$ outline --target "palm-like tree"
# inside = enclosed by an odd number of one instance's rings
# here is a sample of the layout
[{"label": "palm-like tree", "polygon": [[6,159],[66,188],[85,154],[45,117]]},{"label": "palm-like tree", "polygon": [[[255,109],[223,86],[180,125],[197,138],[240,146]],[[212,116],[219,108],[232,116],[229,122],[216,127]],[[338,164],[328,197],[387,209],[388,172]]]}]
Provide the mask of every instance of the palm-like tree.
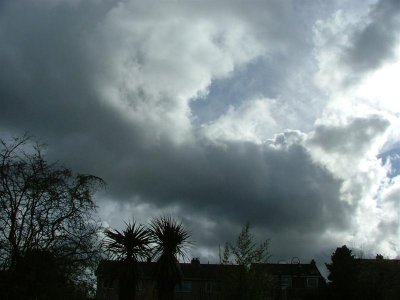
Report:
[{"label": "palm-like tree", "polygon": [[122,267],[120,272],[119,281],[119,300],[130,300],[135,299],[135,293],[137,281],[137,268],[136,263],[149,257],[150,253],[150,244],[152,240],[150,233],[150,231],[141,225],[134,222],[125,223],[127,227],[121,232],[117,230],[111,230],[107,229],[105,232],[106,238],[106,246],[113,256],[117,259],[123,261]]},{"label": "palm-like tree", "polygon": [[178,261],[178,257],[185,258],[190,243],[189,239],[190,235],[184,228],[182,224],[169,216],[162,216],[151,221],[150,225],[150,229],[155,245],[153,255],[157,260],[156,274],[157,292],[159,300],[172,300],[174,296],[174,290],[176,285],[182,283],[182,272]]}]

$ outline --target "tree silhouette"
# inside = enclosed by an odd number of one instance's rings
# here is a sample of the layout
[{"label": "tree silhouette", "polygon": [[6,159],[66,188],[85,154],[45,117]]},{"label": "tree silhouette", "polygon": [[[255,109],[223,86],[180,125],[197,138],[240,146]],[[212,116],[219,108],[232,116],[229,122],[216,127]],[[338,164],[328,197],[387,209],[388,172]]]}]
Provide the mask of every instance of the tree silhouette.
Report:
[{"label": "tree silhouette", "polygon": [[175,286],[182,283],[183,275],[178,261],[178,257],[185,258],[188,247],[190,243],[189,239],[190,235],[184,228],[182,224],[169,216],[162,216],[151,221],[150,228],[153,237],[156,244],[153,255],[157,260],[156,274],[157,292],[159,300],[172,300],[174,296],[174,292]]},{"label": "tree silhouette", "polygon": [[241,232],[238,237],[235,245],[229,245],[230,250],[233,255],[234,260],[236,264],[243,266],[247,269],[249,269],[252,263],[263,263],[267,262],[270,257],[269,251],[268,250],[269,242],[270,241],[266,240],[262,243],[258,245],[254,240],[254,236],[250,232],[250,224],[247,222],[245,226],[243,227]]},{"label": "tree silhouette", "polygon": [[11,284],[14,285],[8,295],[4,295],[4,299],[36,299],[47,300],[58,299],[63,300],[76,299],[88,299],[83,290],[79,290],[68,278],[65,271],[66,263],[60,261],[60,258],[54,256],[50,251],[40,250],[29,250],[18,260],[14,271],[12,274]]},{"label": "tree silhouette", "polygon": [[105,230],[106,238],[106,247],[112,254],[116,258],[123,261],[123,263],[119,278],[119,300],[130,300],[135,299],[136,295],[137,277],[137,262],[144,259],[148,258],[150,254],[150,248],[151,238],[149,230],[140,225],[134,223],[126,223],[126,228],[121,232],[117,230]]},{"label": "tree silhouette", "polygon": [[333,299],[352,299],[354,295],[354,291],[357,284],[357,279],[355,259],[353,254],[351,250],[345,245],[341,246],[343,247],[338,247],[334,252],[331,257],[331,264],[325,264],[330,273],[328,277],[330,284]]},{"label": "tree silhouette", "polygon": [[266,299],[268,291],[271,285],[272,279],[266,274],[261,274],[256,270],[251,268],[251,265],[255,263],[266,263],[270,257],[268,248],[269,246],[269,241],[267,240],[259,244],[255,241],[255,237],[250,233],[250,224],[247,222],[238,236],[235,244],[226,243],[222,255],[220,252],[220,264],[237,264],[239,267],[237,272],[232,274],[231,278],[228,278],[228,285],[234,287],[228,291],[227,298],[246,299]]},{"label": "tree silhouette", "polygon": [[[96,207],[93,201],[93,196],[96,190],[104,184],[103,180],[95,176],[83,174],[74,175],[72,171],[55,163],[50,164],[44,158],[42,145],[32,142],[28,135],[10,140],[0,140],[0,268],[11,274],[31,250],[51,253],[55,258],[55,262],[65,264],[62,268],[68,278],[76,283],[83,283],[89,278],[86,274],[88,269],[94,269],[100,254],[100,244],[98,236],[101,227],[95,216]],[[6,288],[12,288],[12,284]]]}]

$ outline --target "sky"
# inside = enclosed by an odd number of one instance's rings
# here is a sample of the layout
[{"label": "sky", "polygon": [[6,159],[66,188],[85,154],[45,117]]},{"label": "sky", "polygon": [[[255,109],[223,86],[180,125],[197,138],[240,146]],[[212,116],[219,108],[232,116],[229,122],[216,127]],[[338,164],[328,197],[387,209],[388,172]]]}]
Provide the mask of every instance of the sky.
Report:
[{"label": "sky", "polygon": [[292,0],[202,0],[56,0],[14,1],[0,0],[0,136],[4,138],[29,133],[47,145],[47,159],[57,161],[77,172],[101,176],[107,183],[107,188],[96,195],[99,215],[105,226],[122,229],[125,221],[146,222],[157,215],[170,214],[181,220],[193,237],[192,256],[201,258],[202,262],[218,262],[219,245],[234,241],[244,224],[248,221],[257,240],[270,239],[271,261],[296,257],[305,262],[313,258],[319,261],[328,260],[334,248],[344,244],[372,255],[379,253],[392,258],[400,256],[400,93],[398,81],[400,73],[400,1],[396,0]]}]

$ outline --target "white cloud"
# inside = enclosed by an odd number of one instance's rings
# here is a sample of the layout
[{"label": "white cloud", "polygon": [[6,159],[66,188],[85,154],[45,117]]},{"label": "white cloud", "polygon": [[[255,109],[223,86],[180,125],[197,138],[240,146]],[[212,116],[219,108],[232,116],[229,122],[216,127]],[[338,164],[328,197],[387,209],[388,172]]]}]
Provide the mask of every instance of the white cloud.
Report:
[{"label": "white cloud", "polygon": [[263,142],[268,138],[279,131],[276,123],[271,113],[270,103],[275,100],[270,99],[254,99],[256,100],[247,101],[237,108],[231,106],[227,112],[215,121],[209,124],[203,125],[202,131],[207,138],[213,141],[244,141],[257,143],[259,144]]},{"label": "white cloud", "polygon": [[314,53],[318,66],[318,72],[316,73],[315,82],[319,87],[328,93],[331,93],[342,87],[345,76],[348,73],[345,66],[340,62],[340,56],[344,49],[350,42],[350,35],[349,30],[353,25],[350,20],[350,19],[343,11],[339,10],[332,15],[332,17],[326,20],[318,20],[314,26]]},{"label": "white cloud", "polygon": [[[399,54],[394,61],[385,64],[373,73],[367,75],[354,90],[353,94],[355,99],[362,99],[372,106],[381,111],[386,111],[393,114],[400,114],[400,91],[398,87],[398,83],[397,78],[400,73],[400,56]],[[398,52],[400,54],[400,48]]]},{"label": "white cloud", "polygon": [[107,13],[107,17],[97,28],[101,42],[95,46],[105,49],[100,57],[103,61],[105,73],[98,76],[98,86],[102,93],[103,100],[110,103],[129,119],[146,126],[150,134],[163,135],[176,140],[183,140],[189,138],[191,127],[191,113],[188,102],[205,94],[212,81],[230,75],[235,68],[252,60],[264,51],[264,47],[256,40],[243,21],[238,18],[217,18],[218,16],[200,16],[189,8],[176,2],[166,2],[158,3],[157,7],[134,1],[124,1]]}]

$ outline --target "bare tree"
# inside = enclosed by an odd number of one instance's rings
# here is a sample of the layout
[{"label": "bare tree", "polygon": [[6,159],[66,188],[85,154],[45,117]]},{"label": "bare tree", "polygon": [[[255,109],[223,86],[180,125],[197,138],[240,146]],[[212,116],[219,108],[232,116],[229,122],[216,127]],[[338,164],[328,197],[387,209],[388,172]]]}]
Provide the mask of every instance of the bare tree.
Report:
[{"label": "bare tree", "polygon": [[96,176],[79,174],[75,176],[70,170],[55,163],[51,164],[47,163],[43,156],[43,146],[37,143],[33,143],[27,135],[8,142],[0,139],[0,264],[3,270],[13,270],[21,257],[31,250],[50,251],[56,257],[66,261],[71,275],[77,278],[86,272],[88,266],[98,252],[97,234],[100,230],[99,223],[95,217],[96,207],[92,198],[95,191],[104,184],[103,180]]}]

